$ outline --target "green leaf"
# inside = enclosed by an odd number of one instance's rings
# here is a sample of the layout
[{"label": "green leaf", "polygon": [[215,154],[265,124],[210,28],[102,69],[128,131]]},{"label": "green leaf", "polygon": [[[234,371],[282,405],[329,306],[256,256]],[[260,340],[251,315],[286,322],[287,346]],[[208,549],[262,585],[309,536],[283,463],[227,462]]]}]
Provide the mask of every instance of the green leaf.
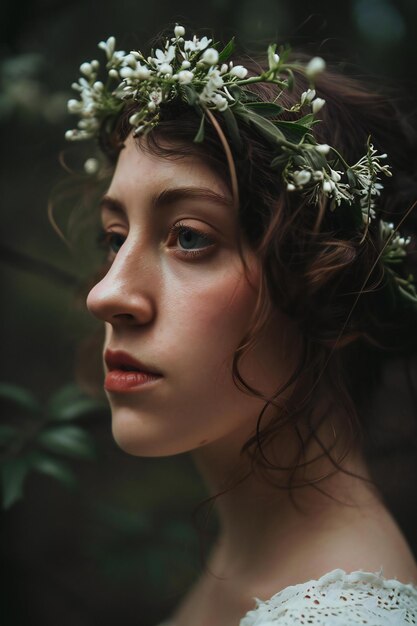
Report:
[{"label": "green leaf", "polygon": [[196,143],[199,143],[203,142],[204,138],[204,128],[205,116],[203,113],[200,123],[198,131],[193,141]]},{"label": "green leaf", "polygon": [[260,116],[253,111],[249,110],[249,117],[251,122],[262,135],[268,140],[273,143],[280,145],[285,140],[285,136],[277,126],[268,120]]},{"label": "green leaf", "polygon": [[3,461],[0,467],[2,490],[2,503],[3,509],[8,509],[22,497],[23,493],[23,486],[29,470],[30,464],[27,458],[23,457],[19,457]]},{"label": "green leaf", "polygon": [[278,167],[280,168],[288,163],[288,152],[284,152],[279,155],[275,156],[273,160],[271,162],[271,167],[273,168]]},{"label": "green leaf", "polygon": [[293,91],[295,80],[294,73],[288,67],[286,70],[288,75],[287,80],[287,88],[289,92]]},{"label": "green leaf", "polygon": [[58,454],[62,454],[76,458],[94,458],[94,448],[91,437],[85,431],[78,427],[74,426],[58,426],[60,427],[49,428],[42,432],[37,439],[40,445],[49,450]]},{"label": "green leaf", "polygon": [[218,63],[220,65],[226,61],[232,53],[234,49],[234,36],[226,45],[219,54],[219,58]]},{"label": "green leaf", "polygon": [[280,115],[284,110],[284,108],[278,104],[265,102],[248,102],[245,106],[250,109],[254,111],[260,115],[266,117],[275,117]]},{"label": "green leaf", "polygon": [[12,441],[19,433],[16,429],[8,425],[0,425],[0,445],[6,445]]},{"label": "green leaf", "polygon": [[285,137],[289,142],[298,144],[309,131],[309,128],[298,123],[293,122],[281,121],[277,121],[273,124],[282,130]]},{"label": "green leaf", "polygon": [[87,416],[104,409],[106,405],[102,402],[90,397],[86,396],[82,390],[78,386],[70,384],[62,388],[51,397],[46,408],[47,415],[50,419],[60,421],[69,421]]},{"label": "green leaf", "polygon": [[242,147],[242,143],[236,118],[233,112],[228,108],[222,112],[222,114],[225,120],[227,128],[231,138],[232,142],[237,150],[240,150]]},{"label": "green leaf", "polygon": [[297,124],[301,125],[306,126],[310,128],[315,124],[319,123],[320,121],[316,119],[315,118],[314,114],[310,113],[311,114],[306,114],[306,115],[297,120]]},{"label": "green leaf", "polygon": [[182,88],[185,94],[186,99],[188,103],[190,106],[194,106],[198,101],[198,97],[197,93],[195,89],[189,85],[183,85]]},{"label": "green leaf", "polygon": [[5,401],[14,405],[31,413],[39,413],[41,409],[40,405],[34,396],[29,391],[22,387],[16,385],[5,383],[0,383],[0,402]]},{"label": "green leaf", "polygon": [[275,43],[271,43],[268,47],[268,64],[270,69],[276,65],[274,58],[274,55],[277,48],[277,44]]},{"label": "green leaf", "polygon": [[33,461],[32,465],[33,469],[43,474],[53,477],[63,484],[69,487],[74,487],[77,483],[74,473],[68,465],[68,464],[61,460],[42,454],[38,454],[36,458]]}]

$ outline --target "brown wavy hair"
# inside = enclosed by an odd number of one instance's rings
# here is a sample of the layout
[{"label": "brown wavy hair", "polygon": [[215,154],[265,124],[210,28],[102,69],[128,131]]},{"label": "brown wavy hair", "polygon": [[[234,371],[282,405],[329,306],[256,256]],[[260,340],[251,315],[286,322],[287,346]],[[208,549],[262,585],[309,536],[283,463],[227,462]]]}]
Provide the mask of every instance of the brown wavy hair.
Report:
[{"label": "brown wavy hair", "polygon": [[[252,456],[253,470],[261,472],[281,488],[302,486],[294,478],[299,467],[326,455],[337,469],[354,444],[359,446],[372,393],[380,380],[384,358],[402,355],[407,361],[417,350],[414,328],[417,320],[416,310],[403,304],[380,258],[382,246],[378,220],[399,222],[417,198],[415,177],[416,136],[411,124],[390,99],[356,79],[343,75],[336,70],[327,69],[316,82],[317,95],[327,100],[314,131],[319,142],[330,144],[342,153],[347,162],[353,164],[364,154],[369,135],[378,151],[388,153],[394,176],[386,183],[367,237],[364,242],[346,207],[332,211],[307,203],[296,194],[288,194],[277,171],[271,169],[271,148],[252,126],[239,121],[240,145],[235,145],[219,113],[215,117],[232,151],[239,191],[239,220],[242,234],[260,259],[262,271],[256,318],[235,353],[233,361],[233,378],[238,387],[263,399],[265,403],[257,423],[256,433],[242,449]],[[274,309],[281,311],[295,321],[302,335],[303,347],[299,361],[286,382],[272,397],[265,397],[245,381],[239,370],[240,359],[254,344]],[[201,119],[193,108],[178,100],[162,104],[160,121],[140,145],[154,155],[175,159],[196,155],[202,158],[231,186],[227,159],[216,128],[206,121],[204,143],[193,143]],[[315,415],[321,384],[324,380],[348,415],[348,436],[337,459],[320,439],[317,428],[327,417]],[[285,424],[292,426],[299,436],[300,445],[297,457],[291,466],[282,467],[266,456],[265,449]],[[127,120],[136,107],[131,107],[122,113],[111,135],[101,135],[101,148],[114,163],[131,128]],[[301,94],[308,86],[302,74],[296,76],[295,89],[280,96],[287,108],[299,101]],[[263,101],[273,101],[278,94],[275,85],[251,85]],[[318,458],[306,462],[306,451],[310,441],[315,441],[321,450]],[[415,218],[411,213],[401,230],[405,235],[417,232]],[[266,423],[264,416],[269,404],[280,408],[279,417]],[[257,60],[237,59],[253,74],[262,69]],[[308,425],[308,437],[300,436],[301,423]],[[283,484],[279,477],[283,473],[292,477]],[[282,402],[283,391],[291,388],[291,394]],[[297,119],[287,112],[280,119]],[[416,247],[412,241],[409,262]]]}]

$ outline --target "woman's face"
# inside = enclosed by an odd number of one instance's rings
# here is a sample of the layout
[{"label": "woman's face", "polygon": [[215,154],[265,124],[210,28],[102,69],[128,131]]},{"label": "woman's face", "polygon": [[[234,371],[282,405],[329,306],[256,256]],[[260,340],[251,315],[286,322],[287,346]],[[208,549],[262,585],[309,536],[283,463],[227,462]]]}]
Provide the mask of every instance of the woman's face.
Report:
[{"label": "woman's face", "polygon": [[[145,153],[130,136],[120,154],[112,182],[102,204],[102,221],[109,245],[111,264],[107,274],[89,293],[86,305],[94,315],[106,323],[104,355],[106,377],[105,386],[112,411],[113,434],[120,447],[131,454],[148,456],[169,455],[191,450],[227,437],[247,438],[255,429],[257,417],[263,405],[262,401],[239,390],[232,380],[232,362],[234,353],[247,329],[256,304],[259,279],[258,261],[244,244],[244,251],[249,267],[249,282],[245,274],[236,241],[237,218],[228,189],[223,180],[198,158],[167,159]],[[272,393],[283,381],[288,370],[292,339],[288,319],[277,315],[266,329],[257,345],[242,361],[240,370],[248,383],[266,393]]]}]

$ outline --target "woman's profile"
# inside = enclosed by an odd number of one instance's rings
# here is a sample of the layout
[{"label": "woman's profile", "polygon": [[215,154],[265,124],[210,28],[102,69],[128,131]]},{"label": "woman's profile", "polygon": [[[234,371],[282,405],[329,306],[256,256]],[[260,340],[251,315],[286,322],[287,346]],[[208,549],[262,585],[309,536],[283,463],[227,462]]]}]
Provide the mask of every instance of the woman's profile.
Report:
[{"label": "woman's profile", "polygon": [[[80,97],[69,101],[69,110],[80,117],[77,129],[67,132],[68,140],[98,139],[102,157],[114,167],[111,182],[101,202],[102,238],[109,258],[102,279],[91,289],[86,303],[91,313],[105,323],[104,384],[111,408],[113,436],[121,448],[132,455],[153,457],[190,452],[214,499],[221,529],[202,575],[169,621],[172,626],[373,625],[417,623],[417,566],[409,546],[370,478],[361,439],[368,403],[387,355],[412,355],[417,348],[413,333],[417,317],[417,296],[410,267],[411,238],[404,231],[413,204],[410,163],[402,141],[411,141],[388,100],[358,82],[326,67],[321,57],[310,60],[270,45],[266,61],[234,60],[232,42],[222,49],[206,37],[187,37],[179,24],[149,55],[116,50],[114,37],[98,44],[107,57],[107,82],[100,80],[98,60],[81,64],[82,79],[74,85]],[[85,167],[96,176],[97,161],[91,158]]]}]

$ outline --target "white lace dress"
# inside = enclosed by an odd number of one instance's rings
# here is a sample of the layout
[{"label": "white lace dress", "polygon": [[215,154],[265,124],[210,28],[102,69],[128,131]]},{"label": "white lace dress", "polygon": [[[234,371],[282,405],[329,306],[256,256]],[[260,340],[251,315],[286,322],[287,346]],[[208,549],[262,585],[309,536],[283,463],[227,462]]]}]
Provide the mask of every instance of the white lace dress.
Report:
[{"label": "white lace dress", "polygon": [[[417,587],[394,580],[387,580],[382,575],[359,571],[347,573],[339,568],[326,574],[319,579],[287,587],[265,601],[256,599],[256,608],[248,612],[241,620],[239,626],[363,626],[402,626],[417,625]],[[176,626],[171,621],[159,626]]]}]

